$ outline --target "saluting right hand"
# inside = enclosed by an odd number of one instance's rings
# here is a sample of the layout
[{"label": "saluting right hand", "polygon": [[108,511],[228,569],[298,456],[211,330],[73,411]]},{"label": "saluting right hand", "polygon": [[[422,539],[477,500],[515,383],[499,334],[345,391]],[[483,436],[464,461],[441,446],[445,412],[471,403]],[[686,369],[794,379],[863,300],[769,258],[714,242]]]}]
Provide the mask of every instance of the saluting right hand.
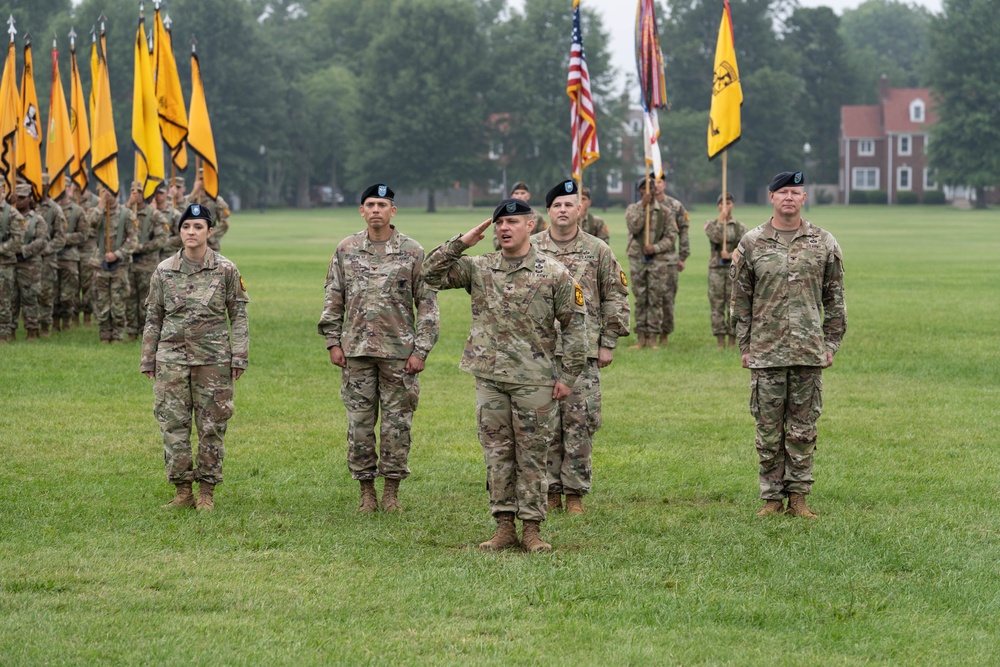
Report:
[{"label": "saluting right hand", "polygon": [[485,238],[485,231],[492,223],[492,219],[487,219],[462,236],[461,239],[462,243],[468,247],[472,247]]}]

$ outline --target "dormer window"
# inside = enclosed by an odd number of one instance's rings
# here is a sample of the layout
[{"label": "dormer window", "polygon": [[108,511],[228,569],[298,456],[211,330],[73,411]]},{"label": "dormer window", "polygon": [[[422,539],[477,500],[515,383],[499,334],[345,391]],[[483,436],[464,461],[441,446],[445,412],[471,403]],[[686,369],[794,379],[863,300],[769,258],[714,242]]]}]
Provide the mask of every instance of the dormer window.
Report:
[{"label": "dormer window", "polygon": [[923,101],[919,99],[915,99],[910,104],[909,110],[910,112],[910,122],[923,123],[925,120],[925,105]]}]

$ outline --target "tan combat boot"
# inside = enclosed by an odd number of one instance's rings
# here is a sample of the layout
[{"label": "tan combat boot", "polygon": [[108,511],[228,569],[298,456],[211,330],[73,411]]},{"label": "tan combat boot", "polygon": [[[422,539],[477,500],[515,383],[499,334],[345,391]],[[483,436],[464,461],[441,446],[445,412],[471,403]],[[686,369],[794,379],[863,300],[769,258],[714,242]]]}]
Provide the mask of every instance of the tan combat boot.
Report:
[{"label": "tan combat boot", "polygon": [[522,537],[522,545],[524,549],[530,553],[547,552],[552,550],[551,545],[543,541],[540,536],[540,521],[523,520]]},{"label": "tan combat boot", "polygon": [[401,513],[403,510],[398,500],[398,491],[401,480],[392,478],[386,478],[384,488],[382,503],[383,510],[387,512],[396,512]]},{"label": "tan combat boot", "polygon": [[629,346],[629,349],[641,349],[646,347],[646,334],[642,333],[637,333],[637,342],[633,345]]},{"label": "tan combat boot", "polygon": [[193,507],[195,503],[194,497],[192,491],[192,482],[183,482],[176,485],[176,495],[172,500],[162,506],[164,508],[178,508]]},{"label": "tan combat boot", "polygon": [[669,334],[660,334],[659,339],[659,345],[664,347],[668,345],[668,338]]},{"label": "tan combat boot", "polygon": [[36,329],[28,329],[26,338],[28,340],[39,339],[39,331]]},{"label": "tan combat boot", "polygon": [[50,325],[47,323],[40,323],[40,336],[48,339],[51,335],[50,330]]},{"label": "tan combat boot", "polygon": [[497,551],[520,545],[518,538],[514,522],[514,512],[499,512],[496,516],[497,528],[495,534],[490,540],[479,544],[479,548],[484,550]]},{"label": "tan combat boot", "polygon": [[767,500],[764,507],[756,513],[758,517],[765,517],[773,515],[778,515],[784,513],[784,506],[781,500]]},{"label": "tan combat boot", "polygon": [[199,484],[196,506],[196,510],[210,511],[214,510],[214,499],[213,499],[215,484],[202,481]]},{"label": "tan combat boot", "polygon": [[550,512],[562,509],[562,498],[560,493],[550,491],[547,496],[548,500],[548,511]]},{"label": "tan combat boot", "polygon": [[805,494],[797,493],[790,493],[789,498],[788,513],[794,516],[810,519],[816,519],[817,515],[812,512],[807,506]]},{"label": "tan combat boot", "polygon": [[722,349],[726,349],[726,335],[716,335],[717,343],[717,348]]},{"label": "tan combat boot", "polygon": [[582,501],[582,496],[578,494],[566,493],[566,513],[572,515],[584,514],[584,509]]},{"label": "tan combat boot", "polygon": [[360,504],[357,511],[361,513],[372,513],[376,511],[378,507],[378,501],[377,494],[373,480],[360,480]]}]

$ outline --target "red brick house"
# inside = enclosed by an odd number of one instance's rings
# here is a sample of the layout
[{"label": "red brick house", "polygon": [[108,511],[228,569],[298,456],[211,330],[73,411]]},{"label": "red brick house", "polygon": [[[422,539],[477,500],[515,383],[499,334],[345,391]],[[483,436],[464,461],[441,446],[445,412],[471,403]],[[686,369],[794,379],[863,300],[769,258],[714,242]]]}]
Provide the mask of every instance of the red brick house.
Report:
[{"label": "red brick house", "polygon": [[852,191],[882,191],[888,204],[897,203],[900,192],[913,191],[922,202],[924,191],[939,190],[926,155],[930,129],[937,120],[929,90],[925,88],[889,88],[887,76],[883,75],[880,82],[879,104],[867,106],[841,106],[841,133],[839,151],[839,203],[850,203]]}]

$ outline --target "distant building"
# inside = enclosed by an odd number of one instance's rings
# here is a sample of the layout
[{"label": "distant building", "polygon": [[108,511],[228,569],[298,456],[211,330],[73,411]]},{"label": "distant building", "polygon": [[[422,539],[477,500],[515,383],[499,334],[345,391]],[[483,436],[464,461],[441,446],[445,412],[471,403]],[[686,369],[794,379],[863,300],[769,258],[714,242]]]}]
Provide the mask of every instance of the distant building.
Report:
[{"label": "distant building", "polygon": [[914,192],[922,202],[924,192],[940,188],[929,165],[927,154],[930,129],[938,119],[934,111],[929,88],[889,88],[887,76],[883,75],[880,82],[879,104],[867,106],[842,106],[839,157],[839,202],[850,203],[852,191],[882,191],[888,204],[897,203],[900,192]]}]

